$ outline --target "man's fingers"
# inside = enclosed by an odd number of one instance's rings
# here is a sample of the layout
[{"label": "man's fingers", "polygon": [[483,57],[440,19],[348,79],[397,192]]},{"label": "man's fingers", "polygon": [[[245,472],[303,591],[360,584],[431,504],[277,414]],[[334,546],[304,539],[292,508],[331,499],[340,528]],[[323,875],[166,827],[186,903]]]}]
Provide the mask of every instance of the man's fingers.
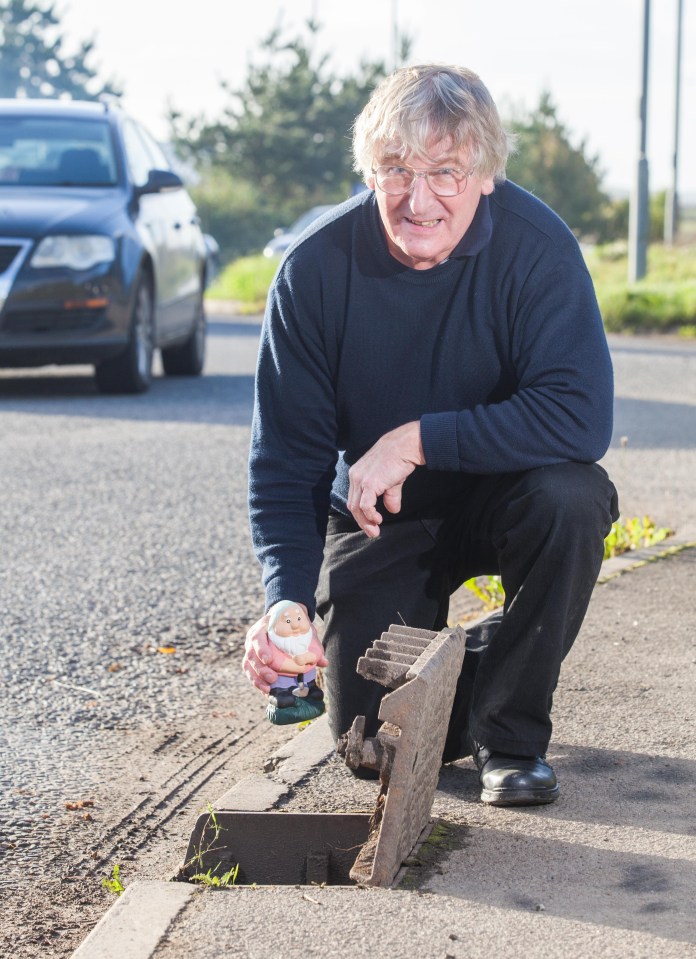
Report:
[{"label": "man's fingers", "polygon": [[382,518],[381,514],[374,508],[368,516],[360,507],[351,510],[351,513],[361,529],[371,538],[375,538],[379,535]]},{"label": "man's fingers", "polygon": [[243,667],[243,672],[251,683],[261,692],[267,696],[270,691],[270,684],[262,679],[261,677],[252,670]]},{"label": "man's fingers", "polygon": [[267,665],[272,661],[272,655],[267,634],[268,616],[266,615],[254,624],[247,632],[245,640],[245,652],[242,663],[242,670],[252,684],[267,696],[271,687],[278,680],[278,674]]},{"label": "man's fingers", "polygon": [[383,502],[386,509],[393,514],[400,512],[401,508],[402,494],[402,485],[399,485],[386,490],[383,496]]}]

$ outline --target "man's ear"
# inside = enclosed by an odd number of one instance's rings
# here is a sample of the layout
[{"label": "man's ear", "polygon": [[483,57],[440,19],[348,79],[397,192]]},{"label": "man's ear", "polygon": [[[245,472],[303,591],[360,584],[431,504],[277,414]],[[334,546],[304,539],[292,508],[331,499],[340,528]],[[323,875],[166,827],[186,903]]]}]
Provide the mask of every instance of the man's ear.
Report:
[{"label": "man's ear", "polygon": [[495,188],[495,183],[493,177],[487,177],[481,181],[481,191],[482,195],[489,195],[493,193]]}]

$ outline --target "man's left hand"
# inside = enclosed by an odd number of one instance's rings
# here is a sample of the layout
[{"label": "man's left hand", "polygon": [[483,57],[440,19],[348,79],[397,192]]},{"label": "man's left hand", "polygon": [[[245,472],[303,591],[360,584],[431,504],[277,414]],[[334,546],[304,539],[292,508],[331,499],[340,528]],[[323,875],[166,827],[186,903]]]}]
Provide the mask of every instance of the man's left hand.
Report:
[{"label": "man's left hand", "polygon": [[376,507],[378,497],[382,495],[385,508],[392,513],[398,513],[401,507],[402,484],[418,465],[426,465],[421,442],[419,421],[413,421],[384,434],[349,470],[348,508],[362,530],[372,539],[379,535],[382,517]]}]

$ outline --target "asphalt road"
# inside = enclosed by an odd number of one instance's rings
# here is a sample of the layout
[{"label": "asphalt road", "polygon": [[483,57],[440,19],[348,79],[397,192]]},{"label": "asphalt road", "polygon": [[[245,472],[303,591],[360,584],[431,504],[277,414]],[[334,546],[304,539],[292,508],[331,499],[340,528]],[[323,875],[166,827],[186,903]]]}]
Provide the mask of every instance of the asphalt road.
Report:
[{"label": "asphalt road", "polygon": [[0,372],[0,673],[3,679],[0,700],[0,897],[0,954],[35,956],[47,946],[51,955],[67,955],[110,901],[100,882],[118,862],[126,882],[142,872],[167,879],[175,873],[197,812],[292,734],[263,720],[264,701],[241,676],[239,665],[245,629],[262,610],[259,570],[250,548],[246,509],[245,479],[258,322],[212,321],[208,372],[200,379],[158,379],[147,396],[118,398],[96,395],[89,368]]},{"label": "asphalt road", "polygon": [[[291,734],[263,721],[263,702],[238,673],[244,631],[262,607],[259,571],[251,552],[247,527],[245,477],[258,321],[216,317],[211,320],[210,354],[205,376],[194,380],[157,378],[150,393],[141,397],[104,397],[95,393],[89,369],[0,371],[0,668],[3,682],[0,715],[5,734],[0,742],[0,884],[1,906],[0,950],[31,957],[48,947],[55,956],[67,956],[110,902],[100,882],[118,862],[125,879],[171,877],[180,861],[196,813]],[[671,525],[683,539],[696,537],[696,344],[679,341],[611,338],[617,381],[616,431],[605,462],[620,490],[624,516],[649,513],[659,525]]]}]

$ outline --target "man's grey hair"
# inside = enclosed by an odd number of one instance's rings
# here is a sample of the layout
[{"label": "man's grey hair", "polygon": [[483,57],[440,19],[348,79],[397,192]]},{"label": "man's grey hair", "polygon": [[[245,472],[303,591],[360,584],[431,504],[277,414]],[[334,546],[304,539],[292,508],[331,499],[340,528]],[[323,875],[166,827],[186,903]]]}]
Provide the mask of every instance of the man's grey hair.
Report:
[{"label": "man's grey hair", "polygon": [[453,152],[466,151],[470,167],[482,178],[492,177],[499,182],[504,181],[506,162],[515,138],[504,129],[496,106],[487,88],[476,74],[460,66],[437,64],[424,64],[401,68],[380,82],[354,124],[353,137],[354,169],[365,178],[369,177],[375,163],[385,156],[404,158],[410,155],[429,160],[428,148],[449,138]]}]

